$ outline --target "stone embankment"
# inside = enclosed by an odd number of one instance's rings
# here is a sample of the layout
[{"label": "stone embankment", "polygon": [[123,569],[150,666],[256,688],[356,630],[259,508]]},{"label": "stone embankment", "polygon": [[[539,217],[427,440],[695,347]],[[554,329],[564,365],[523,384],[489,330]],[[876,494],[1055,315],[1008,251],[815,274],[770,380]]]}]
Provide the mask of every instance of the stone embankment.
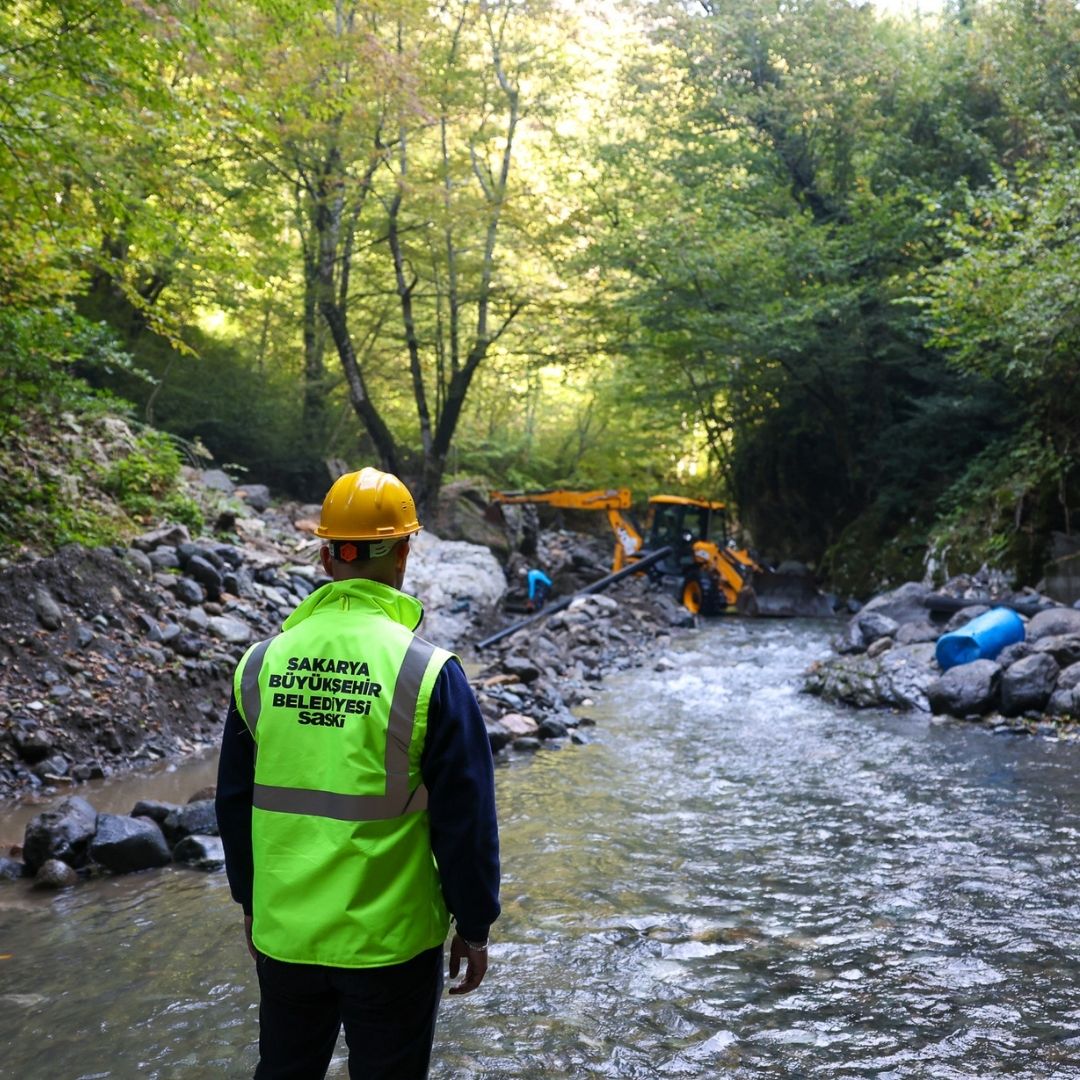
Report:
[{"label": "stone embankment", "polygon": [[[813,665],[805,675],[805,690],[858,708],[881,707],[915,710],[977,722],[996,731],[1039,734],[1068,739],[1080,737],[1080,610],[1061,605],[1029,589],[1015,594],[994,574],[983,572],[976,576],[955,578],[938,591],[914,581],[875,598],[852,617],[834,644],[835,655]],[[1024,621],[1024,639],[1003,649],[994,659],[981,659],[942,671],[935,658],[937,640],[943,634],[962,627],[991,608],[1003,605],[1014,608]]]}]

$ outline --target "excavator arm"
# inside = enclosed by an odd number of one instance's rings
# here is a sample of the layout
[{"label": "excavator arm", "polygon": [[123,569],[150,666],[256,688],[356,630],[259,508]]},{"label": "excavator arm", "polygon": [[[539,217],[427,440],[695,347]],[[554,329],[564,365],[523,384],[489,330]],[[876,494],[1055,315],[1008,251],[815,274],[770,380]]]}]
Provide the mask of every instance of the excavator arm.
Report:
[{"label": "excavator arm", "polygon": [[508,504],[538,504],[564,509],[605,511],[616,540],[613,558],[612,572],[617,572],[633,561],[636,555],[643,547],[643,538],[631,519],[623,512],[632,506],[632,497],[628,488],[610,488],[585,491],[554,489],[538,491],[492,492],[490,497],[492,502]]}]

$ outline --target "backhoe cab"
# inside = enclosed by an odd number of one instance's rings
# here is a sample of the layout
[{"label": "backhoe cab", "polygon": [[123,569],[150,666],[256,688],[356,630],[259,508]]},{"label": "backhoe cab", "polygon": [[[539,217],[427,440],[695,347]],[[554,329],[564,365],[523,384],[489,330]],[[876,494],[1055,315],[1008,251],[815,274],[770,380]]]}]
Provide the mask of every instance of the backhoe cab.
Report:
[{"label": "backhoe cab", "polygon": [[693,613],[718,614],[730,607],[738,607],[740,596],[748,586],[752,573],[761,569],[747,551],[736,548],[727,533],[725,503],[668,495],[658,495],[650,498],[647,522],[648,548],[653,551],[667,545],[673,549],[672,554],[656,566],[657,573],[679,579],[679,601]]},{"label": "backhoe cab", "polygon": [[565,509],[605,511],[616,539],[612,569],[614,573],[655,551],[670,545],[672,553],[649,568],[648,574],[676,583],[676,597],[692,613],[718,614],[733,606],[752,614],[750,576],[761,569],[747,551],[736,549],[726,533],[725,503],[670,495],[651,496],[643,531],[628,514],[632,501],[628,488],[586,491],[556,490],[525,492],[492,492],[493,503],[546,505]]}]

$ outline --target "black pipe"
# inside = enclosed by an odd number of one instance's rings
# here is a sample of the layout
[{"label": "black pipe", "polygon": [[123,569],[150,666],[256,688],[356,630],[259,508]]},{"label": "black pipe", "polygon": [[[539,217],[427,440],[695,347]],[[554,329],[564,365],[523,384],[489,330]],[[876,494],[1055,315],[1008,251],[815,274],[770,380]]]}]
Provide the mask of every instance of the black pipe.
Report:
[{"label": "black pipe", "polygon": [[508,627],[476,643],[476,648],[483,649],[536,621],[566,608],[578,597],[600,591],[621,578],[640,571],[672,553],[672,548],[667,546],[636,560],[629,565],[596,581],[576,592]]}]

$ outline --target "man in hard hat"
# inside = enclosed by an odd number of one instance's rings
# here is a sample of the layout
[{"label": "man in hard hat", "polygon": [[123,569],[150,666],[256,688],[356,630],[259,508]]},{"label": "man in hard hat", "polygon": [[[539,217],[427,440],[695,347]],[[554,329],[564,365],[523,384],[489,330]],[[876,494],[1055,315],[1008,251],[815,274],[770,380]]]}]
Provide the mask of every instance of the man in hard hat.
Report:
[{"label": "man in hard hat", "polygon": [[490,746],[476,700],[455,657],[414,634],[423,614],[419,601],[402,592],[411,536],[420,529],[411,493],[397,477],[370,467],[339,477],[324,499],[319,528],[322,566],[333,580],[312,593],[285,621],[280,634],[250,647],[238,666],[222,743],[216,804],[232,896],[242,905],[248,946],[256,962],[261,994],[258,1080],[319,1080],[326,1072],[342,1024],[348,1045],[350,1076],[376,1080],[419,1080],[427,1074],[443,978],[443,946],[453,919],[449,977],[465,974],[449,993],[464,994],[477,989],[486,974],[488,928],[498,915],[499,859]]}]

